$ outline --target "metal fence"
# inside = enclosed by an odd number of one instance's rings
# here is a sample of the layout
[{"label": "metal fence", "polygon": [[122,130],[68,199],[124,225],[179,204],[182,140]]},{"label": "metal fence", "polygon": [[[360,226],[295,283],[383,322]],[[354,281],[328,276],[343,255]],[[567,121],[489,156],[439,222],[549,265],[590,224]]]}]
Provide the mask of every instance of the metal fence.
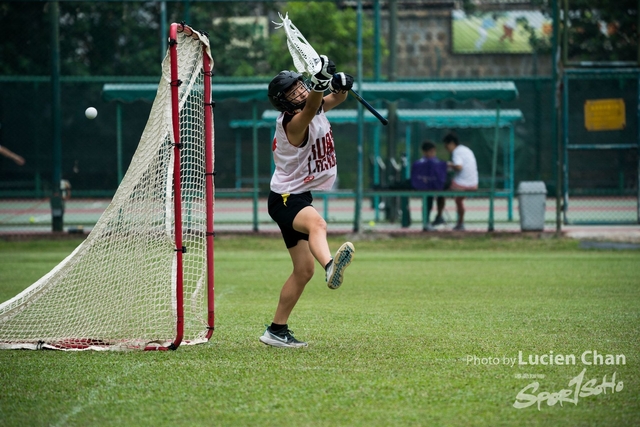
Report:
[{"label": "metal fence", "polygon": [[563,88],[564,101],[563,118],[564,180],[563,197],[564,201],[563,212],[564,222],[568,224],[629,223],[640,223],[639,193],[640,163],[638,152],[640,147],[640,70],[620,68],[599,68],[593,69],[565,70]]},{"label": "metal fence", "polygon": [[[583,72],[566,67],[562,87],[554,81],[551,50],[554,40],[531,52],[497,52],[500,46],[490,39],[503,29],[508,13],[487,13],[496,2],[477,2],[478,11],[453,16],[447,5],[422,10],[415,2],[399,2],[398,50],[395,60],[390,53],[376,59],[375,69],[397,65],[394,80],[413,84],[513,81],[519,96],[503,102],[447,99],[375,101],[377,107],[391,112],[419,110],[451,112],[466,110],[519,111],[522,119],[497,131],[492,127],[455,126],[461,141],[472,149],[478,161],[481,194],[495,184],[496,200],[481,195],[467,199],[469,228],[488,229],[493,219],[495,229],[519,229],[520,216],[517,189],[520,182],[541,181],[547,190],[545,228],[557,226],[556,196],[561,196],[562,223],[638,223],[639,176],[638,69],[627,64],[625,70],[604,72],[582,66]],[[0,74],[0,143],[27,159],[22,167],[0,156],[0,231],[50,229],[49,196],[61,184],[53,181],[56,165],[51,129],[61,125],[61,176],[71,184],[70,197],[65,203],[65,227],[90,229],[113,195],[134,152],[149,115],[151,102],[118,103],[104,100],[103,85],[113,83],[157,84],[159,77],[139,76],[61,75],[60,80],[61,107],[59,123],[53,123],[52,80],[46,70],[39,76]],[[257,228],[271,227],[262,198],[266,195],[272,168],[271,152],[272,126],[253,126],[253,120],[272,108],[265,97],[248,103],[235,99],[218,100],[215,111],[217,222],[223,226]],[[421,142],[428,139],[437,143],[439,157],[449,159],[440,141],[447,129],[420,122],[394,121],[388,128],[371,122],[364,125],[364,190],[366,195],[360,220],[363,228],[419,229],[423,225],[422,195],[382,196],[372,192],[402,188],[410,162],[420,157]],[[355,216],[359,127],[354,123],[335,124],[334,131],[338,161],[338,193],[318,196],[317,207],[334,225],[352,229]],[[585,127],[585,103],[609,99],[625,106],[623,127],[616,130],[590,130]],[[375,24],[380,37],[390,37],[391,31],[387,2],[368,1],[364,19]],[[192,7],[169,3],[168,17],[191,16],[202,26],[210,25],[203,12],[208,4],[192,1]],[[472,51],[479,33],[469,30],[484,19],[494,19],[483,53]],[[214,98],[216,84],[249,83],[267,84],[269,77],[242,78],[218,76],[213,78]],[[540,28],[548,36],[554,22],[547,6],[561,6],[554,1],[539,9],[545,20]],[[98,118],[87,121],[83,112],[89,105],[98,108]],[[37,13],[45,23],[48,11],[29,3],[29,13]],[[266,15],[275,7],[271,2],[255,2]],[[230,16],[238,13],[237,4],[218,10]],[[453,201],[448,201],[449,223],[456,221]],[[557,130],[554,105],[560,105],[563,113]],[[351,99],[339,108],[356,109],[358,104]],[[96,4],[79,2],[74,8],[81,11]],[[516,35],[525,42],[528,29],[523,26]],[[8,43],[29,43],[11,35]],[[364,83],[390,77],[368,76]],[[574,48],[569,58],[574,62],[579,55]],[[351,2],[339,2],[341,7],[353,7]],[[62,64],[70,70],[70,55]],[[217,63],[230,67],[227,58]],[[494,180],[493,156],[497,158]],[[456,44],[455,37],[467,38]],[[243,121],[247,126],[231,125]]]}]

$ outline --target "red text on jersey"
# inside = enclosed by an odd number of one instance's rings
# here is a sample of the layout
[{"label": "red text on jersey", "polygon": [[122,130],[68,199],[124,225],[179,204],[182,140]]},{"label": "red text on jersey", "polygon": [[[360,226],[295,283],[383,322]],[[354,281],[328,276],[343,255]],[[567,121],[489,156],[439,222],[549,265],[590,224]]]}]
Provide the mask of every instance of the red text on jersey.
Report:
[{"label": "red text on jersey", "polygon": [[311,149],[311,154],[308,158],[308,174],[318,173],[332,168],[336,166],[336,159],[332,131],[330,130],[326,135],[321,138],[317,138]]}]

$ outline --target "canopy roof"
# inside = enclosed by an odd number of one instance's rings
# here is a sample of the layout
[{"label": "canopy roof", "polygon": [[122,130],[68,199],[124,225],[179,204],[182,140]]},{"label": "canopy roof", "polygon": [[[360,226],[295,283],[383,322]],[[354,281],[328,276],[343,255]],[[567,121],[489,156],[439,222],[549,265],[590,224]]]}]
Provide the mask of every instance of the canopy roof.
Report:
[{"label": "canopy roof", "polygon": [[[400,122],[423,122],[427,127],[436,128],[491,128],[496,126],[497,110],[493,109],[461,110],[405,109],[397,109],[397,115]],[[523,120],[523,113],[518,109],[506,109],[500,110],[499,127],[505,127],[510,126],[514,123]]]},{"label": "canopy roof", "polygon": [[[254,125],[259,128],[266,127],[275,127],[275,121],[280,113],[274,110],[267,110],[263,112],[261,119],[255,121],[251,120],[233,120],[229,123],[231,128],[252,128]],[[358,120],[357,116],[358,112],[357,110],[341,109],[334,109],[325,114],[332,124],[355,124]],[[366,111],[364,113],[364,118],[365,122],[378,122],[378,119],[377,119]],[[382,109],[378,111],[384,116],[387,116],[387,110]]]},{"label": "canopy roof", "polygon": [[157,84],[104,84],[102,91],[103,100],[108,101],[130,102],[141,101],[153,102],[155,98],[158,86]]},{"label": "canopy roof", "polygon": [[[370,102],[374,100],[381,100],[396,101],[402,99],[414,102],[421,102],[427,100],[434,100],[453,99],[459,101],[474,99],[482,101],[500,100],[507,101],[516,99],[518,95],[517,88],[513,82],[468,82],[375,82],[363,83],[361,91],[362,96]],[[104,84],[103,89],[103,100],[108,101],[132,102],[137,101],[153,101],[157,91],[157,84]],[[266,101],[268,83],[240,84],[212,84],[212,95],[214,100],[236,99],[244,102],[253,100]]]},{"label": "canopy roof", "polygon": [[[107,101],[131,102],[140,101],[154,102],[158,86],[157,84],[105,84],[103,87],[103,99]],[[228,99],[237,99],[244,102],[254,100],[267,101],[267,84],[212,84],[212,98],[217,101]]]},{"label": "canopy roof", "polygon": [[396,101],[402,99],[414,102],[421,102],[427,100],[435,101],[449,99],[460,101],[475,99],[482,101],[489,101],[494,100],[509,101],[517,98],[518,92],[514,83],[509,81],[499,82],[484,82],[480,81],[466,82],[387,82],[363,83],[361,95],[370,102],[375,99],[381,100]]},{"label": "canopy roof", "polygon": [[229,126],[234,129],[239,128],[251,128],[255,126],[256,128],[275,127],[275,121],[271,120],[259,119],[255,121],[248,119],[250,120],[233,120],[229,122]]},{"label": "canopy roof", "polygon": [[[415,109],[397,109],[397,115],[400,122],[423,122],[427,127],[438,128],[491,128],[496,126],[497,109],[485,109],[469,110],[465,109],[455,110]],[[325,113],[332,124],[357,123],[357,109],[335,109]],[[500,111],[499,127],[507,127],[524,120],[522,112],[518,109],[505,109]],[[275,120],[280,113],[273,110],[267,110],[262,115],[262,119],[255,122],[258,127],[267,127],[275,125]],[[230,123],[232,127],[252,127],[253,121],[249,120],[237,120]],[[364,118],[366,122],[377,123],[377,119],[366,111],[364,111]],[[383,116],[387,116],[387,110],[378,110]]]},{"label": "canopy roof", "polygon": [[[349,123],[358,123],[358,110],[354,109],[344,109],[338,108],[329,111],[325,114],[332,124]],[[262,115],[262,119],[274,124],[274,121],[280,113],[274,110],[266,110]],[[364,122],[378,122],[378,119],[365,110],[364,113]],[[386,117],[388,113],[386,109],[381,109],[377,111],[384,117]]]}]

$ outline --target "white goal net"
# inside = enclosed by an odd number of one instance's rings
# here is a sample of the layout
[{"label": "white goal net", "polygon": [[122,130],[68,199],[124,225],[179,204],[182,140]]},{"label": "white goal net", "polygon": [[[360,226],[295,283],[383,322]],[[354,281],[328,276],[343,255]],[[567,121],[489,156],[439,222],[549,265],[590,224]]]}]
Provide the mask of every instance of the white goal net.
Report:
[{"label": "white goal net", "polygon": [[[83,243],[50,272],[20,294],[0,305],[0,348],[83,350],[165,349],[208,341],[213,328],[213,138],[210,78],[213,65],[207,37],[181,24],[172,24],[170,50],[177,51],[177,81],[172,72],[171,54],[167,54],[163,62],[163,71],[149,119],[129,168],[112,201]],[[177,92],[178,112],[172,111],[172,90],[176,86]],[[175,135],[172,124],[175,113],[179,121],[179,135]],[[174,190],[174,182],[181,185]]]}]

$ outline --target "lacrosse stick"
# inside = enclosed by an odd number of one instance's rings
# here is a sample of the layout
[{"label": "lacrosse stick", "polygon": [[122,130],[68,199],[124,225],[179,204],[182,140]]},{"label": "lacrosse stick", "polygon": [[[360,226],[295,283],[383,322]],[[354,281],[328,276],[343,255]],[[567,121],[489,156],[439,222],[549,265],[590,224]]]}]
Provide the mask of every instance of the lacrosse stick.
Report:
[{"label": "lacrosse stick", "polygon": [[[282,22],[272,22],[276,25],[274,29],[284,28],[287,39],[287,45],[297,71],[310,77],[318,73],[321,67],[321,63],[319,55],[295,26],[289,18],[287,13],[284,17],[279,12],[279,16]],[[355,91],[351,88],[350,93],[384,125],[388,125],[388,120],[384,117]]]}]

